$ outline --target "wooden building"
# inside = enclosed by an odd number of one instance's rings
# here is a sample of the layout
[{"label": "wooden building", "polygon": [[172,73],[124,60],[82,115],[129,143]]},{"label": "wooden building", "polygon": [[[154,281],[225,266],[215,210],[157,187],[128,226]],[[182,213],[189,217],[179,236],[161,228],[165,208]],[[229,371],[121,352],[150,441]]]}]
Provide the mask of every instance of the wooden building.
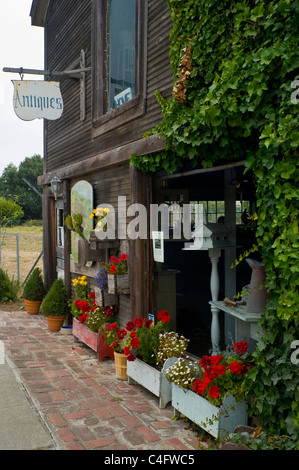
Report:
[{"label": "wooden building", "polygon": [[[31,11],[32,25],[45,28],[45,69],[53,72],[53,79],[59,80],[64,103],[62,118],[44,123],[44,171],[37,183],[44,187],[44,259],[46,283],[49,287],[58,275],[64,277],[66,285],[71,289],[71,278],[85,273],[92,285],[100,262],[115,253],[128,253],[130,288],[129,294],[119,295],[117,320],[123,323],[135,316],[143,316],[166,308],[172,317],[173,327],[191,339],[191,350],[196,354],[210,348],[211,308],[211,273],[215,265],[219,274],[219,298],[231,297],[250,281],[251,269],[247,266],[241,267],[238,275],[230,267],[239,252],[250,245],[254,236],[254,227],[241,221],[240,216],[246,207],[251,213],[254,209],[254,191],[251,182],[243,179],[243,162],[215,168],[209,171],[200,168],[189,170],[169,176],[165,173],[143,174],[130,164],[131,154],[143,155],[164,150],[164,141],[156,136],[144,137],[161,119],[161,109],[153,93],[157,90],[167,99],[171,96],[174,79],[169,67],[169,36],[172,24],[166,1],[156,0],[33,0]],[[221,255],[213,261],[207,250],[184,250],[186,240],[163,240],[164,256],[162,262],[154,258],[150,219],[150,204],[173,203],[185,204],[203,202],[207,221],[220,228],[223,245],[215,244]],[[72,251],[70,231],[65,229],[64,220],[73,208],[72,191],[80,181],[92,186],[91,206],[109,204],[115,208],[117,223],[116,241],[107,248],[98,244],[96,259],[80,264]],[[147,210],[147,237],[132,239],[125,231],[134,214],[125,211],[135,203],[142,204]],[[220,341],[227,341],[229,334],[235,335],[235,319],[231,315],[221,314],[217,308],[215,312],[220,324]],[[62,189],[56,200],[49,185],[55,176],[62,180]],[[119,201],[126,206],[120,210]],[[65,72],[57,78],[57,71]]]}]

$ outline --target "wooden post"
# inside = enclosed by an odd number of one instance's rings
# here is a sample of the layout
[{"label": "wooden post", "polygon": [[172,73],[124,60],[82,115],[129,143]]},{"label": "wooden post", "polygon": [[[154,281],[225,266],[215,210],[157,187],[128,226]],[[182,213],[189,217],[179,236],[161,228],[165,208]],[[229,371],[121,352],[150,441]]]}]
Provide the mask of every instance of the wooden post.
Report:
[{"label": "wooden post", "polygon": [[139,203],[144,205],[147,209],[148,222],[147,227],[147,239],[143,239],[129,240],[129,262],[130,284],[130,290],[131,310],[133,315],[141,316],[146,315],[152,311],[152,256],[150,230],[149,209],[152,197],[151,192],[151,176],[144,174],[132,166],[130,169],[131,181],[131,204]]}]

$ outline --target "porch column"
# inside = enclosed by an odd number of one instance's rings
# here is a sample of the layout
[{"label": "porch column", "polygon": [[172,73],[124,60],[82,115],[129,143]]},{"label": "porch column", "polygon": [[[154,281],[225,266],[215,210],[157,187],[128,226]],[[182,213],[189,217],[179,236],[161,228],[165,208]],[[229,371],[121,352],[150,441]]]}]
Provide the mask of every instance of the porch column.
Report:
[{"label": "porch column", "polygon": [[[211,268],[210,287],[212,299],[214,301],[218,301],[219,289],[218,262],[221,255],[221,250],[218,248],[209,248],[208,252],[211,263]],[[211,338],[213,354],[219,354],[220,350],[219,344],[220,340],[220,336],[219,313],[219,309],[212,305],[211,308],[212,317],[211,328]]]}]

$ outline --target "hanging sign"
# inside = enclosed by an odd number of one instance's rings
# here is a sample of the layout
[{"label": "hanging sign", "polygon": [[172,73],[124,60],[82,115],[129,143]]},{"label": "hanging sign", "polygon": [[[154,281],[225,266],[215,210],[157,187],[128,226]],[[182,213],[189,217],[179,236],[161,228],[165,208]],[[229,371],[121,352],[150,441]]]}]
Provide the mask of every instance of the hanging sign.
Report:
[{"label": "hanging sign", "polygon": [[14,88],[13,104],[16,115],[22,120],[29,121],[36,119],[42,119],[55,120],[60,118],[63,111],[63,101],[60,89],[60,83],[51,81],[41,81],[13,80]]}]

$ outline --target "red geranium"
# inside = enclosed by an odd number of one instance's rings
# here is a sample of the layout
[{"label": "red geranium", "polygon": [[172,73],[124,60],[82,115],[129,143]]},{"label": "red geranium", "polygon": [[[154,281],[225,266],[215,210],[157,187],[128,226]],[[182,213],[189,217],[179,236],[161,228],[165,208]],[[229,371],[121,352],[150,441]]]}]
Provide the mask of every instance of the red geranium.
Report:
[{"label": "red geranium", "polygon": [[241,374],[243,371],[243,365],[240,363],[236,361],[234,361],[228,365],[228,367],[231,373],[234,374]]},{"label": "red geranium", "polygon": [[248,345],[246,341],[241,341],[234,344],[234,353],[225,352],[221,354],[213,355],[209,356],[205,355],[199,360],[200,372],[201,378],[194,380],[193,385],[193,391],[203,396],[218,406],[227,392],[236,395],[241,394],[244,386],[244,377],[250,367],[247,361],[247,354]]},{"label": "red geranium", "polygon": [[211,387],[210,387],[208,391],[210,397],[214,399],[219,397],[220,395],[220,390],[219,386],[215,385]]},{"label": "red geranium", "polygon": [[114,266],[113,264],[110,268],[110,274],[115,274],[116,270],[115,264]]},{"label": "red geranium", "polygon": [[157,317],[158,319],[164,323],[170,322],[170,318],[168,312],[169,311],[163,310],[162,310],[158,312]]},{"label": "red geranium", "polygon": [[84,313],[79,317],[79,321],[82,323],[86,323],[85,322],[87,318],[87,314],[85,313]]},{"label": "red geranium", "polygon": [[245,354],[247,352],[248,348],[248,343],[245,341],[240,341],[236,343],[234,343],[234,349],[237,354]]},{"label": "red geranium", "polygon": [[133,349],[137,349],[140,345],[140,342],[138,337],[134,337],[133,339],[132,337],[130,344]]}]

